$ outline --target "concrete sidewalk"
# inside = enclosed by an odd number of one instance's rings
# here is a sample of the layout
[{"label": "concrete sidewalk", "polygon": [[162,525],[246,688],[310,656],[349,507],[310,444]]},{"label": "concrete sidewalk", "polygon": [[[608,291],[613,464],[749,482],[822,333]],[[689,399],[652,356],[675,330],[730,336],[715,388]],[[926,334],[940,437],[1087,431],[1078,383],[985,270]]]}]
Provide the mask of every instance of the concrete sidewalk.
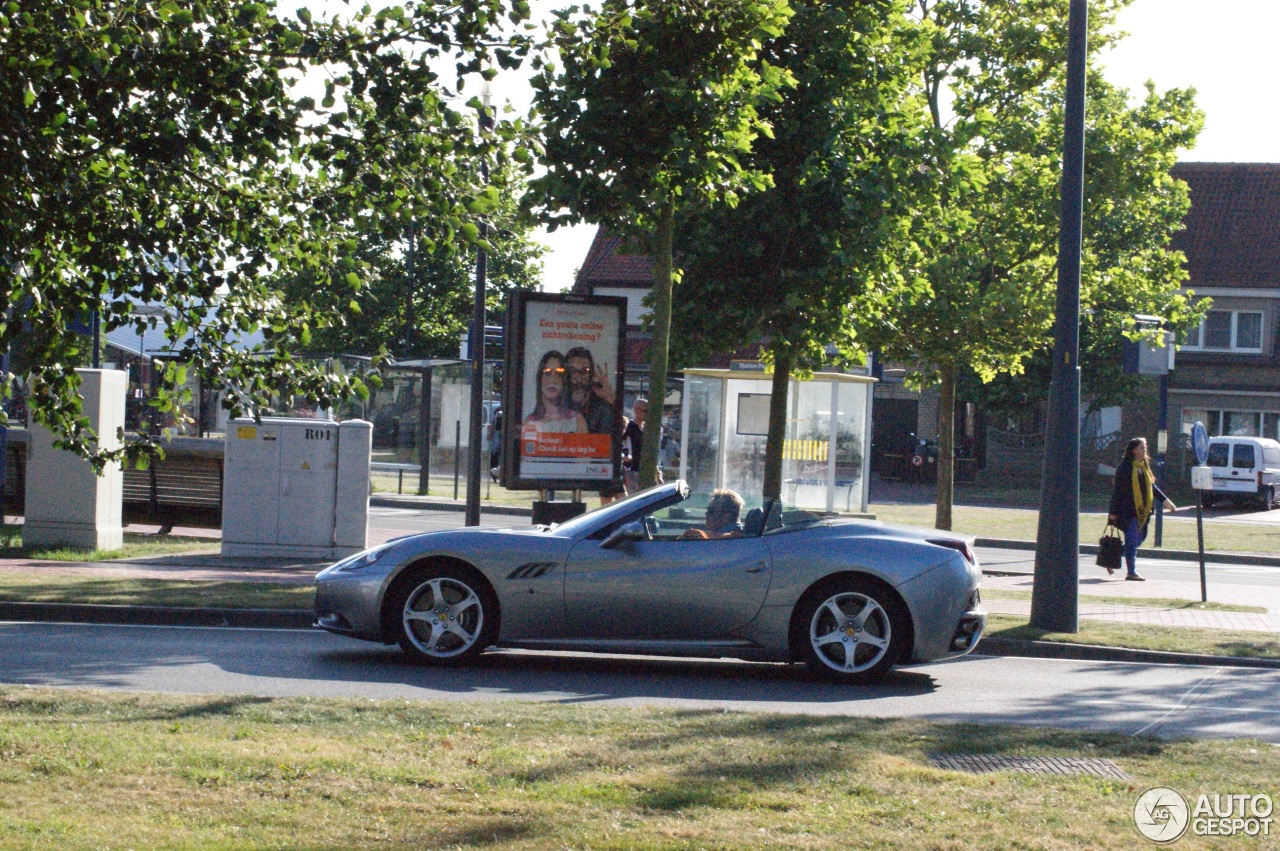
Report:
[{"label": "concrete sidewalk", "polygon": [[[1244,606],[1266,607],[1266,613],[1219,611],[1145,605],[1136,602],[1145,599],[1162,599],[1196,601],[1200,600],[1200,589],[1197,583],[1154,580],[1138,583],[1125,581],[1120,571],[1115,578],[1081,577],[1078,616],[1083,619],[1191,628],[1266,632],[1280,634],[1280,590],[1215,583],[1212,596],[1213,602]],[[1030,592],[1034,589],[1033,577],[1026,575],[1002,575],[984,577],[983,588],[987,592],[1010,591]],[[990,613],[1029,617],[1031,601],[1001,599],[989,593],[984,595],[982,605]],[[1134,605],[1093,602],[1097,597],[1122,597],[1135,599]]]}]

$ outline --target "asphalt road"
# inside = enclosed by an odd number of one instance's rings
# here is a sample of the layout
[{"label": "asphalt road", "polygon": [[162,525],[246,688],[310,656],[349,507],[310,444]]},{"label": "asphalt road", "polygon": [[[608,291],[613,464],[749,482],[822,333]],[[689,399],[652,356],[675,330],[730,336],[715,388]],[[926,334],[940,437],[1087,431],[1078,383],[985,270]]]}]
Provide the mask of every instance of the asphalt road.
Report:
[{"label": "asphalt road", "polygon": [[950,662],[896,671],[884,684],[871,688],[840,687],[810,679],[799,666],[512,652],[488,654],[476,667],[460,670],[419,667],[408,662],[399,651],[313,631],[148,627],[0,622],[0,683],[187,694],[234,694],[460,701],[528,701],[874,717],[910,717],[942,722],[1005,723],[1077,728],[1166,737],[1252,737],[1280,744],[1280,670],[1062,661],[974,656]]}]

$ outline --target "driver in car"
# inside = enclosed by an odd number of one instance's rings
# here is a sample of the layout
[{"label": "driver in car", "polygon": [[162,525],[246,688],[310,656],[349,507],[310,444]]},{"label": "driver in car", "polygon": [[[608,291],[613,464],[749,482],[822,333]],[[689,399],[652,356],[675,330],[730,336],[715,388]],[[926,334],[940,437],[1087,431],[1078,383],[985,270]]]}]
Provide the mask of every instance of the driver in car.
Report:
[{"label": "driver in car", "polygon": [[743,498],[733,490],[725,489],[713,491],[705,515],[705,529],[691,528],[679,535],[679,540],[709,540],[741,537],[744,530],[740,517],[744,502]]}]

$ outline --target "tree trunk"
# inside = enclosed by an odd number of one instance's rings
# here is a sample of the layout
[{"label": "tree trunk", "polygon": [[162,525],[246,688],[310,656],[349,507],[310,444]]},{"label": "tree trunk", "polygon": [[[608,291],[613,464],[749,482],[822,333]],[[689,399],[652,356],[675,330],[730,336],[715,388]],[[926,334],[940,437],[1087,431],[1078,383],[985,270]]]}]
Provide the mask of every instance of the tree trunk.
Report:
[{"label": "tree trunk", "polygon": [[781,499],[783,460],[786,432],[789,384],[793,358],[791,352],[785,348],[775,347],[773,351],[774,366],[764,470],[763,495],[765,499]]},{"label": "tree trunk", "polygon": [[641,489],[650,487],[658,482],[658,466],[664,401],[666,394],[666,382],[671,315],[672,289],[672,249],[674,225],[674,207],[669,198],[661,206],[655,239],[652,332],[650,353],[649,412],[644,428],[639,475]]},{"label": "tree trunk", "polygon": [[937,470],[936,513],[935,528],[949,530],[952,526],[952,512],[954,495],[955,415],[956,376],[954,363],[945,363],[940,368],[941,385],[938,422],[939,432]]}]

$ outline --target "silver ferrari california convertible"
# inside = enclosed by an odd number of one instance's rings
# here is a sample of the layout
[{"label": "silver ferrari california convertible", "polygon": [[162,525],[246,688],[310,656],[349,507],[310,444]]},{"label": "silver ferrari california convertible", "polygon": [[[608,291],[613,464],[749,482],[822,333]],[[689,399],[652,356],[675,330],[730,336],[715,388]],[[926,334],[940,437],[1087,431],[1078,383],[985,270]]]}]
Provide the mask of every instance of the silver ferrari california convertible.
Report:
[{"label": "silver ferrari california convertible", "polygon": [[698,494],[679,481],[652,488],[557,525],[510,529],[476,527],[406,536],[335,563],[317,576],[316,626],[341,635],[401,646],[413,659],[441,665],[466,664],[490,647],[803,662],[824,677],[851,683],[871,683],[883,677],[893,666],[952,657],[970,652],[982,635],[987,616],[979,608],[980,569],[967,540],[942,532],[922,532],[865,521],[820,516],[773,500],[751,508],[732,491]]}]

